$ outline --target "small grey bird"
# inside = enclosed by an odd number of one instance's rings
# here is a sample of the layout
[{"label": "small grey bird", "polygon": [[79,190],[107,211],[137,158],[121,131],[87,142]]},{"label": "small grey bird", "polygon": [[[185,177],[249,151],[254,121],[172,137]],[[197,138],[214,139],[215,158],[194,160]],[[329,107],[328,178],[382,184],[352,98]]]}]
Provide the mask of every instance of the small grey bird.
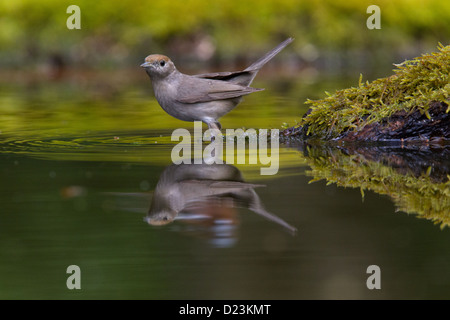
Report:
[{"label": "small grey bird", "polygon": [[192,219],[200,219],[202,214],[212,207],[216,212],[218,207],[244,207],[285,228],[294,235],[297,229],[265,209],[254,188],[264,186],[245,182],[240,172],[236,167],[226,164],[203,164],[173,164],[167,167],[162,173],[155,189],[149,211],[146,220],[150,225],[165,225],[175,220]]},{"label": "small grey bird", "polygon": [[186,121],[202,121],[208,125],[209,129],[222,129],[218,119],[228,113],[239,104],[243,96],[263,89],[253,88],[249,86],[260,69],[284,48],[295,39],[288,38],[243,71],[223,72],[194,75],[187,75],[178,71],[172,61],[166,56],[158,54],[149,55],[141,65],[150,77],[156,98],[161,107],[169,114],[178,119]]}]

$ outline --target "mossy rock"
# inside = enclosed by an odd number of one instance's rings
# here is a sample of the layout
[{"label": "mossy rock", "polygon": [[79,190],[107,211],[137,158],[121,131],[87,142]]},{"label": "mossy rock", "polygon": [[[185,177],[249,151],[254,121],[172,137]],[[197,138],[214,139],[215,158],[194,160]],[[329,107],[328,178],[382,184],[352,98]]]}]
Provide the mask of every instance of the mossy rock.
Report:
[{"label": "mossy rock", "polygon": [[328,184],[335,184],[340,187],[360,189],[363,200],[365,192],[369,191],[388,196],[394,203],[397,211],[400,211],[433,221],[442,228],[450,226],[450,165],[448,161],[450,154],[450,148],[439,148],[439,152],[432,148],[424,148],[410,153],[407,147],[393,146],[366,147],[353,145],[336,147],[320,145],[311,145],[305,143],[299,145],[310,169],[306,171],[306,175],[313,178],[310,182],[325,180]]},{"label": "mossy rock", "polygon": [[446,143],[450,141],[450,109],[449,105],[450,97],[450,46],[439,45],[438,52],[421,56],[412,60],[408,60],[396,66],[394,75],[371,82],[363,82],[360,76],[359,86],[341,90],[321,100],[307,101],[311,106],[298,125],[287,129],[282,132],[283,139],[293,138],[350,141],[395,141],[406,143],[413,141],[441,143]]}]

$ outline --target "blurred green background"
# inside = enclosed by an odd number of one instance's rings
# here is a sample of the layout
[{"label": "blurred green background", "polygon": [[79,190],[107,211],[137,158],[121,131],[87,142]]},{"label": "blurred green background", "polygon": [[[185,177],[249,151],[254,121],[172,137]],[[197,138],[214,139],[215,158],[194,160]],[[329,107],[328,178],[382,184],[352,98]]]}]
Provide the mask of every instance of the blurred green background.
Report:
[{"label": "blurred green background", "polygon": [[[40,66],[58,67],[71,65],[79,67],[103,68],[134,67],[148,54],[157,52],[167,54],[175,61],[184,60],[186,66],[216,67],[224,62],[243,63],[267,50],[288,36],[295,36],[294,49],[285,63],[289,70],[294,65],[312,65],[329,69],[347,69],[355,65],[366,65],[374,62],[375,57],[390,61],[398,57],[409,58],[419,53],[434,50],[439,42],[447,44],[450,37],[450,2],[439,0],[372,0],[368,1],[352,0],[341,1],[329,0],[317,0],[301,1],[296,0],[236,1],[225,0],[143,1],[139,0],[117,1],[55,0],[15,0],[0,2],[0,64],[2,68],[30,69]],[[81,8],[81,30],[68,30],[65,23],[70,14],[66,13],[67,7],[74,4]],[[381,30],[369,30],[366,26],[366,21],[370,15],[366,13],[367,7],[374,4],[381,8]]]},{"label": "blurred green background", "polygon": [[[324,97],[326,91],[330,92],[357,84],[360,76],[369,81],[392,74],[393,64],[435,50],[440,41],[445,46],[450,38],[450,2],[438,0],[358,1],[313,0],[309,1],[287,0],[248,1],[220,0],[210,2],[198,0],[172,1],[146,1],[26,0],[0,1],[0,113],[0,133],[3,137],[10,132],[16,141],[18,135],[40,137],[51,134],[56,130],[66,136],[88,130],[146,129],[184,127],[188,125],[169,116],[161,110],[153,98],[150,80],[139,66],[148,54],[161,53],[170,56],[180,71],[190,74],[244,68],[287,37],[292,36],[296,40],[262,69],[253,86],[269,89],[246,99],[247,105],[222,118],[224,127],[280,127],[284,124],[294,125],[309,107],[304,101]],[[381,9],[381,29],[369,30],[366,25],[368,17],[367,8],[375,3]],[[66,22],[73,13],[66,13],[69,5],[78,5],[81,11],[81,29],[68,30]]]}]

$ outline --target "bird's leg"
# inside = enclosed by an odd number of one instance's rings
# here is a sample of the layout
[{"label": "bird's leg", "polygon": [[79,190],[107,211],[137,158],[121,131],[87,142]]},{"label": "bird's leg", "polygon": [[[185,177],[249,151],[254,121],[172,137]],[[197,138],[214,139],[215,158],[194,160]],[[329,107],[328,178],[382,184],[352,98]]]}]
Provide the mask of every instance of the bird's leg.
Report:
[{"label": "bird's leg", "polygon": [[[207,121],[203,121],[207,124],[210,131],[211,137],[211,144],[213,144],[217,147],[217,143],[222,143],[221,132],[221,124],[217,121],[213,119]],[[216,157],[220,157],[220,154],[216,154],[216,151],[215,146],[211,153],[212,158],[209,160],[211,160],[215,161]],[[217,137],[217,142],[216,140]]]},{"label": "bird's leg", "polygon": [[211,142],[214,142],[217,134],[220,133],[221,133],[221,125],[218,121],[214,120],[210,120],[212,121],[205,121],[206,125],[207,124],[211,134]]}]

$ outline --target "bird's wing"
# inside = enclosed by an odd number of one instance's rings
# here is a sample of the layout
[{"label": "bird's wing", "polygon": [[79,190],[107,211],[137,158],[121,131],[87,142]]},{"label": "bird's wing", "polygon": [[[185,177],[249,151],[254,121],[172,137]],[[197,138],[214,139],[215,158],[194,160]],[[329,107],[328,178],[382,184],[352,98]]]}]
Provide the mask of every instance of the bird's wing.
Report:
[{"label": "bird's wing", "polygon": [[251,70],[249,71],[240,71],[226,72],[208,73],[196,75],[192,76],[195,77],[205,79],[219,80],[244,86],[249,86],[252,81],[258,70]]},{"label": "bird's wing", "polygon": [[230,72],[225,72],[207,73],[195,75],[193,77],[208,79],[221,80],[226,81],[224,80],[229,80],[237,76],[239,76],[245,74],[249,74],[249,72],[247,71],[234,71]]},{"label": "bird's wing", "polygon": [[199,78],[192,76],[188,76],[183,78],[178,88],[176,99],[178,102],[190,104],[193,103],[205,102],[237,98],[254,92],[264,90],[260,89],[254,88],[219,80],[215,80]]}]

